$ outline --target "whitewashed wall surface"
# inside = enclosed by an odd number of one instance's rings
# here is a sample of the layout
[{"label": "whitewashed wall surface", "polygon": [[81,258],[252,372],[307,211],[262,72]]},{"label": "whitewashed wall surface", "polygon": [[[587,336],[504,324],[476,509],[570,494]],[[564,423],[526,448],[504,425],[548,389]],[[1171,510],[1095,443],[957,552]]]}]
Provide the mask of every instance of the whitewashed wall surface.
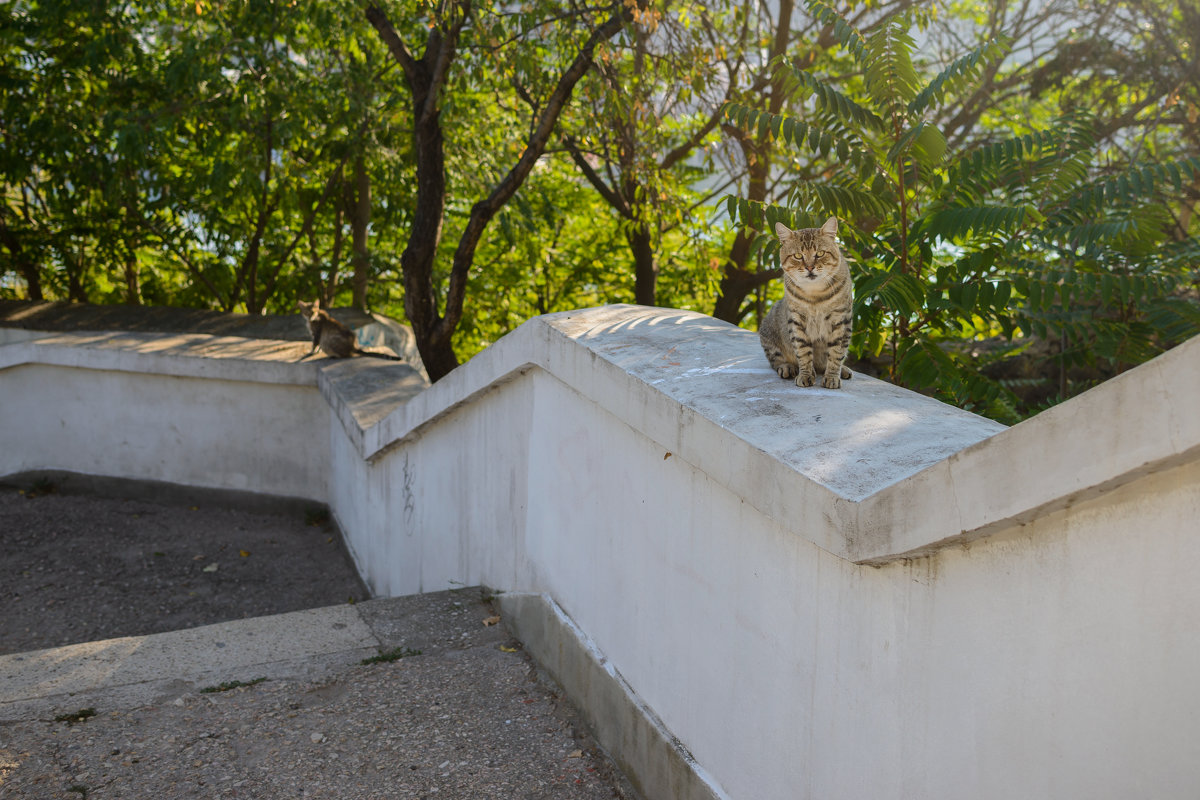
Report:
[{"label": "whitewashed wall surface", "polygon": [[688,311],[612,306],[533,319],[432,387],[406,366],[369,359],[300,361],[306,345],[205,336],[0,332],[0,475],[56,470],[306,498],[329,504],[365,579],[377,594],[398,595],[482,583],[500,592],[503,611],[531,651],[581,704],[598,736],[647,797],[814,798],[1194,798],[1200,785],[1200,340],[1195,340],[1011,429],[860,374],[837,390],[801,389],[770,371],[754,334]]}]

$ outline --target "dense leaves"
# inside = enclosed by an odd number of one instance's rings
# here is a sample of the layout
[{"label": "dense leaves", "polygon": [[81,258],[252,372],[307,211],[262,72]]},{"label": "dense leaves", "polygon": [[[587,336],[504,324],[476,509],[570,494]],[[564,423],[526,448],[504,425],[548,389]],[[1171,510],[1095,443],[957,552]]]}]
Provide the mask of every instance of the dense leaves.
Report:
[{"label": "dense leaves", "polygon": [[869,3],[627,0],[593,3],[534,0],[512,4],[416,0],[130,0],[106,3],[18,0],[0,7],[0,297],[188,305],[241,311],[288,313],[301,298],[371,308],[411,322],[435,378],[534,314],[610,302],[643,302],[697,309],[752,328],[780,289],[772,224],[813,225],[836,213],[853,266],[857,295],[854,349],[859,366],[1009,422],[1069,396],[1200,331],[1194,210],[1200,198],[1200,89],[1194,66],[1198,5],[1139,0],[1104,10],[1070,4],[955,3],[923,6],[908,0]]},{"label": "dense leaves", "polygon": [[[977,138],[952,147],[939,128],[937,111],[975,88],[973,81],[1008,55],[1008,40],[986,41],[927,79],[914,64],[913,18],[900,14],[868,36],[861,35],[831,7],[813,0],[810,10],[834,29],[853,66],[845,79],[779,63],[796,95],[791,111],[781,114],[733,102],[725,107],[728,119],[742,129],[767,133],[804,152],[817,176],[793,179],[787,208],[730,197],[729,216],[760,234],[765,247],[773,246],[767,234],[776,218],[812,221],[834,213],[847,223],[846,244],[854,258],[856,296],[855,351],[882,364],[892,379],[1010,422],[1033,409],[1005,381],[1004,358],[1017,359],[1034,338],[1057,345],[1058,399],[1070,393],[1065,375],[1070,367],[1086,367],[1101,376],[1142,361],[1195,333],[1195,263],[1178,255],[1195,249],[1183,246],[1167,211],[1200,175],[1200,161],[1193,157],[1115,160],[1098,135],[1099,121],[1075,111],[1015,137],[982,129]],[[991,340],[986,360],[970,342]]]}]

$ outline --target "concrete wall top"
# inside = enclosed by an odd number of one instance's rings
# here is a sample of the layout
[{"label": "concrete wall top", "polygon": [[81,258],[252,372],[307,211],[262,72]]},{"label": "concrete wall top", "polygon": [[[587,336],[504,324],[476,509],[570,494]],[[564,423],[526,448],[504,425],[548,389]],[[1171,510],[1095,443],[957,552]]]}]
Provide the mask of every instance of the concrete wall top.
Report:
[{"label": "concrete wall top", "polygon": [[907,480],[870,496],[860,507],[855,537],[846,552],[855,562],[874,563],[923,555],[947,544],[965,542],[1018,525],[1122,486],[1150,473],[1172,468],[1200,459],[1200,416],[1196,412],[1200,389],[1200,340],[1199,336],[1072,399],[1039,414],[991,438],[958,452]]},{"label": "concrete wall top", "polygon": [[[315,381],[362,459],[371,460],[478,396],[530,370],[542,370],[663,447],[664,458],[679,457],[731,489],[757,509],[831,553],[861,563],[882,563],[983,536],[1152,472],[1195,459],[1200,452],[1200,417],[1189,412],[1200,393],[1200,340],[1194,340],[1083,395],[1011,428],[878,380],[857,374],[839,390],[797,387],[769,369],[756,334],[690,311],[619,305],[549,315],[531,320],[431,387],[407,365],[371,359],[306,359],[308,344],[199,334],[0,332],[0,369],[29,363],[311,386]],[[1149,410],[1162,406],[1141,402],[1146,393],[1162,394],[1169,414]]]},{"label": "concrete wall top", "polygon": [[[1200,455],[1200,418],[1184,411],[1200,393],[1200,340],[1192,341],[1085,394],[1009,429],[1002,425],[882,381],[857,374],[839,390],[803,389],[777,377],[765,361],[756,334],[693,312],[619,305],[549,315],[531,320],[450,375],[385,416],[355,440],[364,459],[371,459],[478,395],[531,369],[542,369],[664,447],[664,454],[685,459],[791,530],[832,553],[860,563],[880,564],[987,535],[1158,469],[1168,468]],[[1172,413],[1163,418],[1138,398],[1146,390],[1171,398]],[[1077,412],[1090,428],[1081,431],[1073,422]]]},{"label": "concrete wall top", "polygon": [[41,364],[92,369],[212,378],[263,383],[315,385],[320,358],[301,362],[310,347],[304,343],[200,334],[113,332],[44,333],[0,328],[0,370],[25,364]]},{"label": "concrete wall top", "polygon": [[309,358],[310,344],[293,341],[198,334],[126,332],[88,332],[50,333],[0,327],[0,370],[26,364],[35,364],[273,384],[317,386],[319,374],[327,373],[321,389],[345,427],[357,435],[429,384],[423,373],[406,364],[372,358],[330,359],[320,354]]},{"label": "concrete wall top", "polygon": [[754,333],[697,313],[666,309],[620,305],[547,315],[530,321],[384,419],[366,440],[364,457],[369,458],[396,441],[418,433],[421,428],[472,397],[531,368],[540,367],[682,456],[701,457],[692,431],[680,425],[703,422],[728,438],[713,455],[721,461],[729,458],[726,447],[738,443],[771,456],[841,498],[859,500],[963,448],[1004,429],[1002,425],[876,379],[858,375],[841,390],[801,389],[779,378],[767,364]]}]

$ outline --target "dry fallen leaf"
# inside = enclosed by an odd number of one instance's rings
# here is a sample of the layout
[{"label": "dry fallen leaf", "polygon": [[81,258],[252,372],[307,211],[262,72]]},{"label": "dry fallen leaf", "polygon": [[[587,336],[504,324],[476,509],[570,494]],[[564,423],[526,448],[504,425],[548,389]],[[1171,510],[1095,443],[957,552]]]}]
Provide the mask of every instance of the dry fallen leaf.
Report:
[{"label": "dry fallen leaf", "polygon": [[486,618],[482,621],[484,626],[491,626],[495,625],[499,623],[501,619],[499,615]]},{"label": "dry fallen leaf", "polygon": [[239,551],[241,557],[245,558],[250,556],[251,555],[250,551],[243,549]]},{"label": "dry fallen leaf", "polygon": [[572,751],[568,754],[567,758],[571,759],[578,758],[582,758],[583,754],[581,749],[577,749]]},{"label": "dry fallen leaf", "polygon": [[501,645],[499,649],[503,652],[508,653],[513,653],[518,652],[519,648],[515,647],[511,647],[506,645]]},{"label": "dry fallen leaf", "polygon": [[202,569],[203,572],[208,573],[216,572],[219,568],[219,564],[215,562],[208,565]]}]

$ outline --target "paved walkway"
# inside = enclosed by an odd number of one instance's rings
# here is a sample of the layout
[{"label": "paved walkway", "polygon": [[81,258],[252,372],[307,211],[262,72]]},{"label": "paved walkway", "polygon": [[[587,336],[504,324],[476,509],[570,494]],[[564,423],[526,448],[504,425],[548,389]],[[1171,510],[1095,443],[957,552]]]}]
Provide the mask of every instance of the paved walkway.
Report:
[{"label": "paved walkway", "polygon": [[[217,624],[194,629],[0,656],[0,795],[6,798],[290,798],[630,798],[633,793],[581,726],[573,709],[536,670],[477,588],[411,597],[373,601]],[[390,658],[361,663],[382,653]]]}]

